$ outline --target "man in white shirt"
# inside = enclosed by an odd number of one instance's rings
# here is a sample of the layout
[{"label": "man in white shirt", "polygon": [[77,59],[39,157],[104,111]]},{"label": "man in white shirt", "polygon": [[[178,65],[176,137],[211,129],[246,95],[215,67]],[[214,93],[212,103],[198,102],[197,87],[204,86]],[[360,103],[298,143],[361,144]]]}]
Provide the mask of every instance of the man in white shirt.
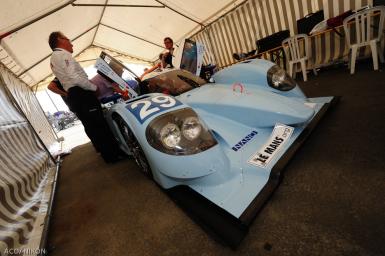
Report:
[{"label": "man in white shirt", "polygon": [[108,163],[115,162],[120,159],[120,152],[119,147],[106,122],[99,102],[96,96],[97,86],[88,80],[87,75],[81,66],[72,56],[73,50],[73,46],[68,38],[64,36],[61,32],[52,32],[49,37],[49,44],[53,52],[51,58],[51,68],[54,74],[60,82],[67,93],[67,101],[71,110],[75,113],[82,122],[88,136],[105,161]]}]

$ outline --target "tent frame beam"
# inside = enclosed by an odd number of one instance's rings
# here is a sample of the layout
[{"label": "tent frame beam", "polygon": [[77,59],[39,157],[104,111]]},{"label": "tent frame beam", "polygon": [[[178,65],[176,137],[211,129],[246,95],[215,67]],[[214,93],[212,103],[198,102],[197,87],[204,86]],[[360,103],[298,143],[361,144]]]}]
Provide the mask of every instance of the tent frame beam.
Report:
[{"label": "tent frame beam", "polygon": [[[26,69],[21,73],[17,76],[19,77],[21,76],[32,69],[36,66],[50,57],[52,53],[50,53],[50,54],[43,58],[37,62],[33,64],[33,65]],[[73,39],[70,41],[74,41],[90,31],[99,25],[100,24],[97,24],[88,29],[84,32],[77,36]]]},{"label": "tent frame beam", "polygon": [[20,30],[38,21],[56,12],[73,3],[76,0],[71,0],[66,3],[42,15],[17,27],[9,31],[4,33],[5,34],[0,35],[0,43],[2,39]]},{"label": "tent frame beam", "polygon": [[139,5],[121,4],[79,4],[73,3],[70,5],[74,6],[78,6],[95,7],[131,7],[148,8],[165,8],[165,6],[163,5]]},{"label": "tent frame beam", "polygon": [[128,35],[135,38],[148,43],[159,47],[163,49],[164,49],[164,46],[160,45],[143,38],[137,36],[121,30],[105,24],[101,23],[99,24],[102,25],[113,30],[117,31],[126,35]]},{"label": "tent frame beam", "polygon": [[127,54],[118,50],[101,45],[97,45],[93,44],[88,47],[88,48],[92,48],[93,47],[108,51],[112,53],[117,54],[116,58],[117,57],[120,57],[137,60],[138,61],[150,64],[152,64],[152,62],[148,60],[143,59],[133,56]]},{"label": "tent frame beam", "polygon": [[[95,39],[99,29],[101,21],[104,15],[106,8],[107,7],[103,7],[103,9],[100,16],[98,23],[98,26],[93,37],[92,42],[93,43]],[[105,0],[105,4],[109,3],[108,2],[108,0]]]},{"label": "tent frame beam", "polygon": [[157,2],[163,5],[167,8],[176,13],[190,20],[204,28],[205,26],[205,25],[198,21],[180,12],[166,4],[158,0],[154,0]]}]

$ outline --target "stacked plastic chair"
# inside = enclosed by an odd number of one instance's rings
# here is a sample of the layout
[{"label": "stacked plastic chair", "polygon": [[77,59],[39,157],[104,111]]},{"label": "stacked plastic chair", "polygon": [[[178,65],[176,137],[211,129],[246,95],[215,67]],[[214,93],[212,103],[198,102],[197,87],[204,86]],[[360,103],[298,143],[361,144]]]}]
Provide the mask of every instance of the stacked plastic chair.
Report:
[{"label": "stacked plastic chair", "polygon": [[[309,56],[310,58],[309,49],[309,40],[307,34],[300,34],[293,36],[286,39],[282,42],[282,46],[285,50],[285,54],[289,64],[289,75],[295,78],[296,74],[296,66],[298,66],[293,64],[300,63],[302,71],[304,81],[307,81],[306,62],[310,61]],[[317,74],[315,69],[313,65],[313,71],[316,76]],[[301,46],[302,42],[304,45],[304,50]]]},{"label": "stacked plastic chair", "polygon": [[[355,65],[357,56],[357,52],[359,48],[369,46],[371,50],[373,62],[374,70],[378,70],[378,56],[383,64],[384,62],[384,58],[383,53],[380,46],[381,45],[381,41],[384,37],[383,29],[385,13],[385,6],[378,6],[361,11],[354,14],[344,19],[343,24],[346,39],[348,47],[351,49],[350,66],[350,73],[354,75],[355,69]],[[353,26],[355,29],[355,40],[352,32]],[[377,12],[379,12],[379,17],[375,17]]]}]

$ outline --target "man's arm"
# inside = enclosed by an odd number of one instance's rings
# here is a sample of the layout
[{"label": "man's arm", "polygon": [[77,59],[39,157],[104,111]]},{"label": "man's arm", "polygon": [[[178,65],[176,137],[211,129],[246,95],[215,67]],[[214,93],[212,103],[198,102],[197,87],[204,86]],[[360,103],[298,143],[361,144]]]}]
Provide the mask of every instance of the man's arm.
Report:
[{"label": "man's arm", "polygon": [[152,72],[156,69],[160,67],[161,67],[161,63],[157,63],[159,64],[156,64],[152,67],[144,72],[141,76],[140,79],[142,80],[145,75]]},{"label": "man's arm", "polygon": [[47,87],[49,90],[53,92],[62,96],[67,97],[67,92],[60,89],[55,81],[54,80],[50,82],[50,83]]}]

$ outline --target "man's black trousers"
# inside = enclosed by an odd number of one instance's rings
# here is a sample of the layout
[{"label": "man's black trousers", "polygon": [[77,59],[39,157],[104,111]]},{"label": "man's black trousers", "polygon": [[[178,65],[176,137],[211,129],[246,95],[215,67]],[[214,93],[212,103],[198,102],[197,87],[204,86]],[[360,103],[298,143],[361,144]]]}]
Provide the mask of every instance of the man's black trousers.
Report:
[{"label": "man's black trousers", "polygon": [[103,158],[106,162],[113,162],[118,159],[118,156],[120,151],[117,143],[104,118],[100,103],[96,97],[95,92],[83,89],[77,86],[69,88],[67,99],[70,107],[76,114],[81,121],[86,131],[86,133],[96,148],[101,154]]}]

